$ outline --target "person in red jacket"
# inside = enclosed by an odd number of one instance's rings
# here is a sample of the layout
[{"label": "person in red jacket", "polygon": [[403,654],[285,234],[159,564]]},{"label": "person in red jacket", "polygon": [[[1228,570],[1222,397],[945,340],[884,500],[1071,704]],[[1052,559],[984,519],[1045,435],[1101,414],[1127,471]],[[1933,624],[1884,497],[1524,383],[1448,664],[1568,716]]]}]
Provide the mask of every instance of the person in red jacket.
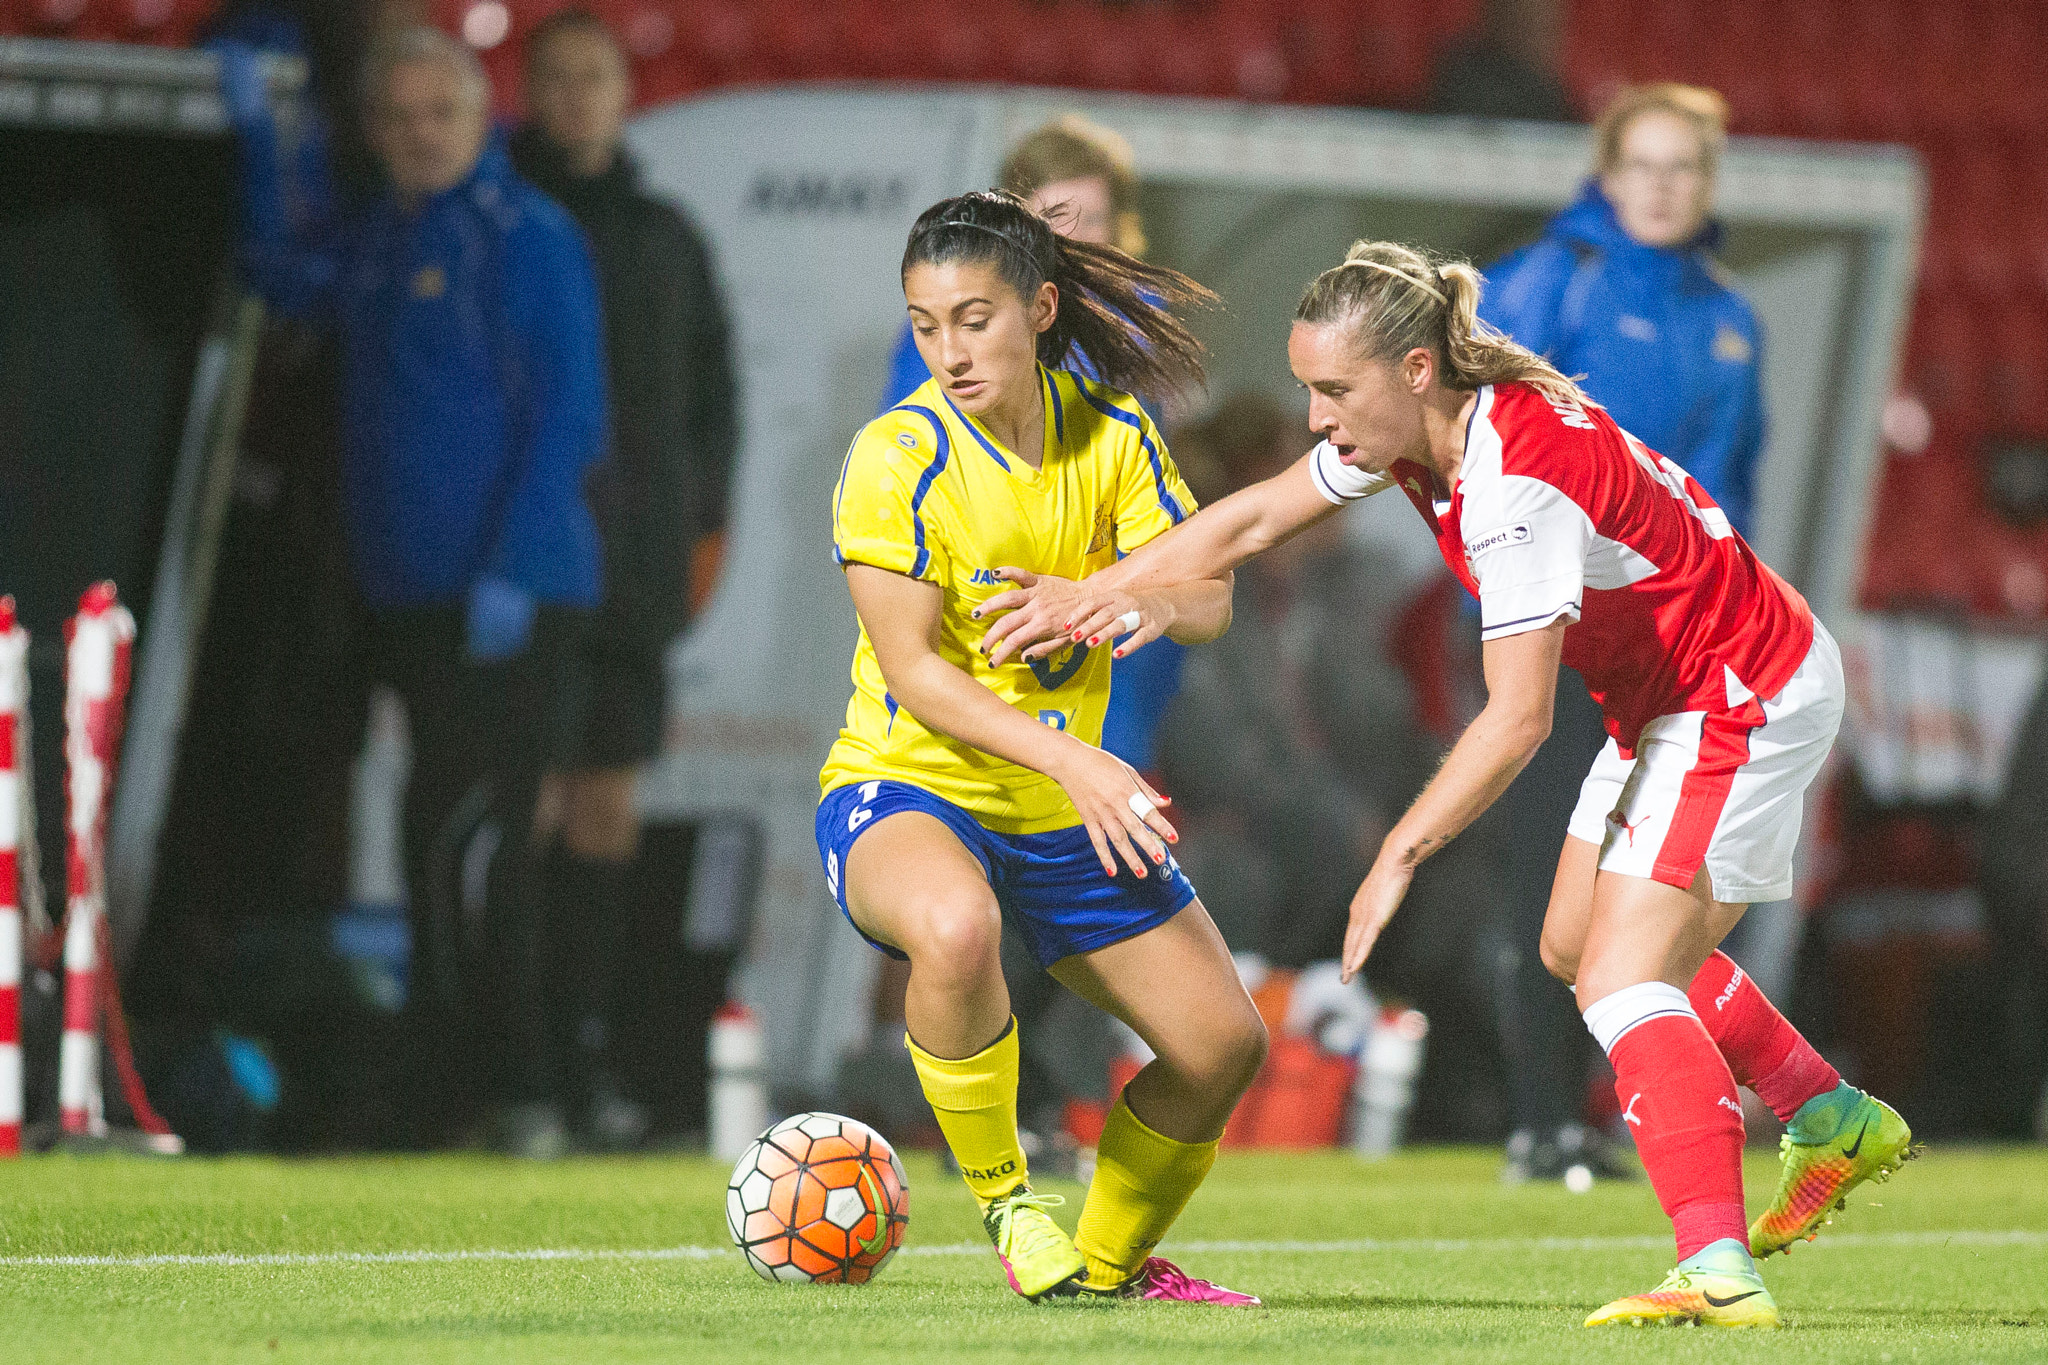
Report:
[{"label": "person in red jacket", "polygon": [[[1429,526],[1450,569],[1479,600],[1488,701],[1386,841],[1352,903],[1342,962],[1347,976],[1360,970],[1419,866],[1496,801],[1549,733],[1559,664],[1578,669],[1603,712],[1609,738],[1587,777],[1562,850],[1541,944],[1546,965],[1574,987],[1584,1020],[1613,1063],[1623,1115],[1676,1236],[1679,1265],[1656,1289],[1607,1304],[1587,1324],[1685,1321],[1732,1327],[1775,1327],[1777,1309],[1752,1260],[1817,1232],[1824,1213],[1861,1180],[1887,1175],[1911,1154],[1911,1130],[1894,1110],[1844,1082],[1717,947],[1750,904],[1789,895],[1803,794],[1832,747],[1846,698],[1838,648],[1800,595],[1760,561],[1697,481],[1635,439],[1552,365],[1478,321],[1479,272],[1392,243],[1360,242],[1304,294],[1289,338],[1290,367],[1310,393],[1310,426],[1324,440],[1290,469],[1227,498],[1082,584],[1041,581],[983,606],[1008,613],[983,641],[995,663],[1110,632],[1139,647],[1169,618],[1153,600],[1160,587],[1219,575],[1357,499],[1398,487]],[[1788,1121],[1783,1181],[1771,1209],[1744,1228],[1740,1081]]]}]

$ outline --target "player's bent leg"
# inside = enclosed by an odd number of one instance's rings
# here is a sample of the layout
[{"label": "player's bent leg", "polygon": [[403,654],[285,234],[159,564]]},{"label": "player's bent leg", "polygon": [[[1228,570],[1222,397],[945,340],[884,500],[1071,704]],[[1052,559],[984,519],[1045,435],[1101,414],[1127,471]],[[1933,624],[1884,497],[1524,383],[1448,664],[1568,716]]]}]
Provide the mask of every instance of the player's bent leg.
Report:
[{"label": "player's bent leg", "polygon": [[1197,900],[1155,929],[1109,947],[1058,961],[1051,970],[1069,988],[1130,1025],[1153,1050],[1156,1057],[1131,1081],[1113,1108],[1098,1145],[1097,1163],[1076,1240],[1089,1264],[1087,1293],[1254,1307],[1259,1300],[1189,1276],[1171,1262],[1151,1254],[1212,1167],[1223,1126],[1265,1059],[1266,1031],[1207,912]]},{"label": "player's bent leg", "polygon": [[983,1208],[984,1224],[1013,1289],[1030,1300],[1070,1291],[1086,1265],[1073,1242],[1049,1215],[1063,1200],[1033,1193],[1017,1129],[1018,1037],[1000,967],[1000,911],[981,864],[942,820],[913,809],[876,818],[851,847],[845,865],[847,907],[857,927],[872,938],[901,950],[911,961],[905,1008],[907,1042],[925,1094],[969,1187]]},{"label": "player's bent leg", "polygon": [[1656,1291],[1615,1301],[1589,1318],[1587,1323],[1691,1321],[1720,1325],[1775,1325],[1775,1312],[1748,1256],[1741,1176],[1742,1116],[1733,1076],[1684,991],[1716,937],[1721,915],[1698,883],[1685,890],[1640,877],[1602,871],[1597,879],[1576,989],[1587,1024],[1614,1066],[1624,1121],[1630,1124],[1646,1173],[1673,1226],[1680,1266]]}]

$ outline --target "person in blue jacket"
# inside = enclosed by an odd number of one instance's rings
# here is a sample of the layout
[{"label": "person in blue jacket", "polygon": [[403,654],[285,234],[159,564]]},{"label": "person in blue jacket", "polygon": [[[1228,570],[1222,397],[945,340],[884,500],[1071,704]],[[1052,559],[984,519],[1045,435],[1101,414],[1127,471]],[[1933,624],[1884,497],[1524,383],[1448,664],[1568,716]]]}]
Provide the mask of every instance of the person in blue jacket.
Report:
[{"label": "person in blue jacket", "polygon": [[[1536,241],[1493,267],[1480,311],[1483,318],[1579,380],[1622,427],[1696,477],[1744,536],[1753,527],[1755,474],[1765,432],[1758,319],[1713,259],[1721,232],[1711,215],[1717,165],[1725,143],[1726,105],[1718,93],[1665,83],[1627,90],[1612,102],[1595,123],[1596,173]],[[1572,1000],[1544,970],[1537,949],[1555,862],[1585,769],[1605,739],[1600,714],[1581,681],[1567,669],[1560,680],[1552,735],[1504,799],[1505,815],[1523,834],[1555,833],[1555,842],[1519,837],[1504,879],[1514,918],[1515,957],[1503,973],[1503,1009],[1514,1115],[1507,1178],[1560,1178],[1579,1165],[1592,1175],[1624,1175],[1628,1170],[1582,1124],[1590,1042]]]},{"label": "person in blue jacket", "polygon": [[[565,211],[516,176],[490,134],[488,81],[469,48],[430,28],[389,32],[370,49],[362,74],[363,114],[389,190],[342,220],[310,210],[333,196],[304,193],[306,166],[273,116],[253,50],[222,44],[223,87],[240,139],[244,171],[244,273],[274,311],[333,327],[342,349],[342,498],[365,679],[395,688],[407,705],[412,747],[404,836],[413,945],[408,994],[414,1111],[429,1143],[461,1130],[481,1107],[497,1108],[500,1137],[510,1149],[537,1156],[561,1149],[563,1125],[545,1064],[533,831],[535,798],[557,729],[552,709],[583,618],[601,597],[600,539],[584,491],[585,474],[607,451],[607,392],[597,286],[583,235]],[[481,934],[465,928],[483,882]]]}]

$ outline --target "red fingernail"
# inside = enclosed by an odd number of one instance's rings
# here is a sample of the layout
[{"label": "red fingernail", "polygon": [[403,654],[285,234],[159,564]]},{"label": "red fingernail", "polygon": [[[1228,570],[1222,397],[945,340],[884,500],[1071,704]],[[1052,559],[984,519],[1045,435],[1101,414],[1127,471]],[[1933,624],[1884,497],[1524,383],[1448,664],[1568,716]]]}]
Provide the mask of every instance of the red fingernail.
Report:
[{"label": "red fingernail", "polygon": [[1125,656],[1126,651],[1121,648],[1113,651],[1112,659],[1119,659]]},{"label": "red fingernail", "polygon": [[1087,641],[1087,643],[1091,648],[1099,643],[1099,638],[1090,636]]}]

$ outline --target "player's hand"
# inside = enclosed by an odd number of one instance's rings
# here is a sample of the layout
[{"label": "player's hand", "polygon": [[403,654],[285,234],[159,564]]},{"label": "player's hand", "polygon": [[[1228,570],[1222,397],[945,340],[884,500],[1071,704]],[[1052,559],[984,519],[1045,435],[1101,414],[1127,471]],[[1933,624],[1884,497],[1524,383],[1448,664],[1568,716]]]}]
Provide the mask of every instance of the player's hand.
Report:
[{"label": "player's hand", "polygon": [[1076,808],[1108,876],[1117,875],[1116,858],[1119,854],[1135,876],[1143,878],[1167,861],[1166,845],[1178,841],[1177,831],[1159,810],[1171,801],[1149,786],[1133,767],[1104,750],[1076,741],[1065,761],[1051,775],[1058,781]]},{"label": "player's hand", "polygon": [[1362,968],[1379,936],[1403,900],[1414,875],[1414,867],[1384,857],[1377,861],[1352,900],[1341,963],[1341,980],[1349,983]]},{"label": "player's hand", "polygon": [[1113,656],[1119,659],[1166,633],[1178,618],[1171,601],[1163,595],[1109,589],[1007,566],[997,570],[997,576],[1019,586],[986,600],[975,612],[977,619],[1006,612],[986,633],[982,648],[992,664],[999,664],[1014,656],[1026,660],[1045,657],[1080,643],[1094,647],[1118,637],[1124,637]]}]

